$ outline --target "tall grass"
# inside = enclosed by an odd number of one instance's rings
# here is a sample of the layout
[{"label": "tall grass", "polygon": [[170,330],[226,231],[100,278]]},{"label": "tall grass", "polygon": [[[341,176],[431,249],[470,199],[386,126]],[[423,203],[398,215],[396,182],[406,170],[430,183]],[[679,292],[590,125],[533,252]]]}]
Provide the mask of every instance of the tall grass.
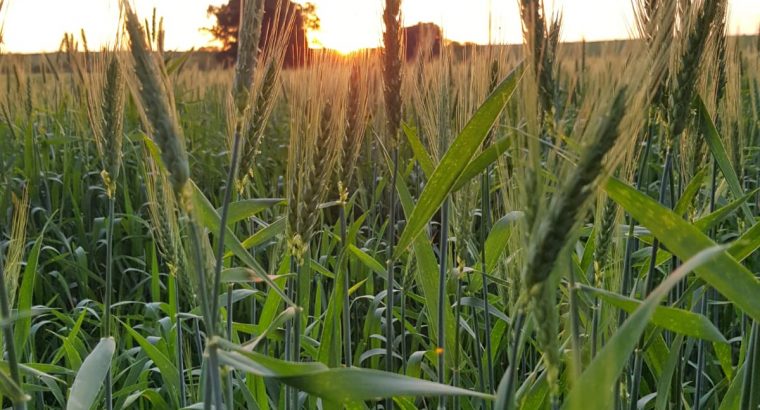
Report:
[{"label": "tall grass", "polygon": [[207,54],[165,51],[161,19],[155,15],[144,22],[123,2],[125,31],[110,50],[88,51],[85,35],[66,35],[59,53],[33,57],[3,55],[0,64],[0,322],[0,406],[19,408],[492,408],[497,409],[756,408],[758,404],[758,247],[757,205],[760,80],[754,42],[725,35],[726,1],[636,2],[636,40],[612,43],[562,43],[562,14],[540,1],[520,1],[524,46],[424,46],[406,62],[400,1],[384,2],[384,48],[344,56],[314,49],[304,67],[282,67],[294,10],[280,10],[274,27],[262,28],[261,0],[243,2],[240,51],[234,67],[218,67]]}]

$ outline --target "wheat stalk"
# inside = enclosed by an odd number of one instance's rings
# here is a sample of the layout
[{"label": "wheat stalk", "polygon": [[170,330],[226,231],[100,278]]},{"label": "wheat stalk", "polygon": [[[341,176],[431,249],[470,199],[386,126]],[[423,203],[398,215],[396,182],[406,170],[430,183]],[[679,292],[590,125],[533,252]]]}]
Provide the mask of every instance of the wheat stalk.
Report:
[{"label": "wheat stalk", "polygon": [[343,172],[339,172],[344,183],[348,188],[352,185],[364,139],[369,117],[369,92],[367,59],[366,55],[352,65],[349,79],[348,96],[346,106],[347,114],[347,121],[345,129],[345,137],[343,147],[343,156],[345,160],[339,162]]},{"label": "wheat stalk", "polygon": [[[306,247],[317,225],[320,206],[325,200],[331,188],[335,186],[332,178],[340,160],[345,136],[346,119],[345,114],[345,84],[341,84],[342,77],[334,73],[339,68],[334,66],[335,62],[318,62],[319,66],[314,74],[308,80],[313,86],[292,95],[291,104],[291,130],[288,157],[287,190],[289,210],[288,215],[288,236],[292,241],[297,235]],[[302,256],[305,249],[301,249],[298,255]]]},{"label": "wheat stalk", "polygon": [[295,9],[289,6],[284,9],[277,5],[272,19],[275,23],[269,26],[267,32],[258,34],[264,36],[263,55],[257,59],[252,82],[248,85],[247,108],[243,113],[241,120],[241,133],[244,143],[241,149],[240,166],[240,177],[237,181],[238,192],[242,193],[248,182],[254,175],[254,165],[261,146],[268,121],[277,102],[282,86],[280,80],[284,61],[288,48],[287,42],[291,35],[295,16]]},{"label": "wheat stalk", "polygon": [[136,15],[126,1],[122,1],[126,18],[126,27],[130,38],[131,50],[135,66],[135,72],[139,81],[138,93],[149,124],[152,129],[151,135],[160,149],[163,162],[169,172],[171,181],[176,193],[181,193],[189,177],[189,166],[183,133],[179,124],[167,80],[149,47],[146,41],[146,34]]},{"label": "wheat stalk", "polygon": [[112,179],[118,178],[122,160],[123,122],[123,115],[125,95],[125,83],[121,66],[116,54],[113,54],[106,73],[106,82],[103,91],[103,109],[102,130],[103,128],[105,162],[104,167]]},{"label": "wheat stalk", "polygon": [[559,391],[558,380],[560,361],[556,337],[556,311],[553,296],[553,287],[548,280],[558,257],[579,217],[589,196],[593,193],[595,184],[603,169],[603,159],[614,146],[620,134],[618,128],[623,118],[626,105],[626,91],[623,87],[616,94],[594,137],[585,148],[576,166],[564,181],[559,192],[554,197],[545,216],[538,226],[528,249],[528,257],[523,272],[522,277],[531,300],[531,304],[538,328],[537,341],[543,351],[547,366],[547,379],[555,397]]},{"label": "wheat stalk", "polygon": [[[146,34],[137,17],[126,1],[122,1],[135,69],[139,85],[137,89],[148,124],[152,130],[151,134],[161,151],[161,158],[168,172],[175,194],[182,198],[182,205],[186,213],[191,216],[189,223],[190,242],[193,247],[190,253],[194,258],[193,267],[198,278],[199,290],[204,321],[208,340],[215,340],[217,321],[212,308],[215,304],[210,301],[206,281],[207,262],[213,266],[213,253],[204,252],[203,244],[209,242],[207,237],[204,242],[192,208],[191,194],[187,184],[189,177],[189,167],[183,134],[177,116],[170,85],[162,61],[157,62],[146,41]],[[210,410],[212,401],[217,409],[223,407],[220,372],[217,348],[207,343],[209,377],[208,381],[213,399],[204,400],[204,408]],[[158,35],[159,53],[163,50],[163,35]],[[223,220],[221,227],[226,226]]]},{"label": "wheat stalk", "polygon": [[[383,34],[383,91],[387,126],[386,130],[388,138],[393,142],[393,169],[389,187],[390,196],[389,205],[389,223],[387,233],[387,267],[385,326],[386,348],[385,371],[393,371],[393,343],[394,339],[393,318],[394,296],[394,274],[395,264],[392,256],[394,252],[396,214],[396,184],[398,175],[399,159],[399,131],[402,107],[401,94],[402,75],[401,70],[402,55],[401,36],[401,15],[400,10],[401,0],[386,0],[383,16],[385,30]],[[387,399],[384,404],[387,409],[393,410],[393,400]]]},{"label": "wheat stalk", "polygon": [[248,106],[250,90],[253,82],[254,71],[257,64],[259,48],[259,44],[264,6],[264,0],[247,0],[240,3],[242,9],[238,33],[238,52],[232,88],[233,99],[239,116],[241,116]]},{"label": "wheat stalk", "polygon": [[669,95],[669,100],[670,109],[668,113],[669,129],[669,135],[671,141],[679,139],[685,128],[689,118],[689,113],[700,70],[702,58],[707,41],[715,25],[715,20],[723,0],[705,0],[700,7],[691,6],[690,10],[696,8],[695,16],[689,19],[688,34],[685,38],[684,49],[680,52],[678,60],[679,69],[674,72]]},{"label": "wheat stalk", "polygon": [[400,125],[402,108],[401,95],[402,74],[401,70],[402,54],[401,38],[402,34],[401,25],[401,15],[400,10],[401,0],[386,0],[383,15],[385,30],[383,34],[383,93],[385,101],[385,107],[387,127],[387,135],[391,137],[393,142],[397,145]]}]

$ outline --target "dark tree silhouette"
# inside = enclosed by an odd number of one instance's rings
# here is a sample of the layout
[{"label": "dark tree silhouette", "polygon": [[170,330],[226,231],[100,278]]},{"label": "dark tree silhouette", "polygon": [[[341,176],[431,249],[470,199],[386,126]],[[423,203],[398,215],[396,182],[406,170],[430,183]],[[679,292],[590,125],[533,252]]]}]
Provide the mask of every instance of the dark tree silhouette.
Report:
[{"label": "dark tree silhouette", "polygon": [[[260,49],[264,49],[267,34],[273,26],[282,26],[286,15],[285,10],[290,10],[293,17],[292,27],[287,44],[288,48],[284,63],[286,67],[301,66],[306,61],[310,52],[306,35],[309,30],[318,30],[320,26],[320,21],[314,5],[310,3],[298,4],[290,0],[265,0]],[[219,6],[209,6],[207,14],[216,18],[216,24],[212,27],[207,29],[221,44],[220,50],[217,54],[218,59],[225,64],[234,63],[237,53],[237,44],[238,30],[241,8],[241,0],[230,0],[227,4]],[[420,23],[403,28],[404,34],[405,57],[407,61],[414,60],[419,54],[426,58],[435,58],[440,54],[443,44],[443,36],[442,29],[434,23]],[[275,22],[276,10],[280,6],[279,21]]]},{"label": "dark tree silhouette", "polygon": [[[320,22],[314,5],[310,3],[301,5],[288,0],[265,0],[262,27],[262,34],[259,49],[263,50],[267,40],[267,33],[271,32],[273,27],[282,27],[287,15],[292,15],[292,25],[289,35],[284,65],[289,66],[301,66],[306,59],[308,52],[307,30],[318,30]],[[226,64],[234,62],[237,54],[237,43],[241,6],[241,0],[230,0],[227,4],[219,6],[209,6],[207,12],[209,16],[215,16],[216,24],[206,30],[212,34],[216,40],[221,41],[221,49],[217,57]],[[281,11],[277,14],[278,6]],[[276,15],[279,21],[275,21]]]},{"label": "dark tree silhouette", "polygon": [[418,23],[418,24],[404,28],[405,54],[407,61],[413,60],[422,52],[426,58],[437,57],[440,53],[443,41],[443,36],[442,29],[437,25],[433,23]]}]

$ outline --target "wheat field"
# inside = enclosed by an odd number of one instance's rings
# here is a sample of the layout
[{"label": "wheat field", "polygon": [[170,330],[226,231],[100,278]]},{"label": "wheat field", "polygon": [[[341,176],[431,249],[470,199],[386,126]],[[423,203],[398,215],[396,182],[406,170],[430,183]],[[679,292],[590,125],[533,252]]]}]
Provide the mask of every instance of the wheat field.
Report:
[{"label": "wheat field", "polygon": [[[202,53],[164,51],[162,25],[142,20],[121,0],[123,28],[111,49],[89,50],[85,33],[65,36],[59,52],[34,56],[0,55],[0,407],[15,409],[427,409],[760,409],[760,36],[727,36],[725,0],[635,1],[635,40],[600,43],[562,43],[562,20],[539,0],[520,0],[523,45],[443,46],[439,53],[423,47],[412,60],[404,57],[400,0],[384,0],[382,48],[344,55],[315,50],[302,68],[285,66],[290,10],[279,10],[285,23],[261,32],[262,1],[247,1],[242,13],[237,61],[228,67],[209,63]],[[268,47],[257,53],[260,36],[266,36]]]}]

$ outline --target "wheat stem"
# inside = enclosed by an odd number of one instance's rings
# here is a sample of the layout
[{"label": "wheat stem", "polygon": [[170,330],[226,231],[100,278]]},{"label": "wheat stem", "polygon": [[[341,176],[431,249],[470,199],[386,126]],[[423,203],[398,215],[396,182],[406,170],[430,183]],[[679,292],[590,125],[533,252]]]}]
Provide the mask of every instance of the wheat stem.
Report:
[{"label": "wheat stem", "polygon": [[344,360],[347,367],[352,367],[352,351],[351,338],[350,309],[350,302],[349,293],[350,279],[349,274],[350,270],[347,265],[348,261],[346,257],[346,251],[348,247],[346,211],[345,210],[345,204],[342,204],[339,209],[339,221],[341,227],[340,231],[341,241],[341,256],[339,259],[341,266],[344,270],[343,274],[344,276],[343,291],[342,295],[343,301],[342,317],[343,321],[343,334],[344,356]]},{"label": "wheat stem", "polygon": [[[447,275],[449,224],[449,213],[450,201],[447,197],[442,205],[441,212],[441,224],[439,256],[439,264],[438,309],[437,356],[437,370],[438,382],[442,384],[446,384],[445,375],[445,321],[444,308],[447,304],[446,285]],[[439,400],[439,409],[443,409],[446,405],[446,401],[443,395]]]},{"label": "wheat stem", "polygon": [[[229,211],[229,206],[234,188],[234,183],[236,176],[241,140],[240,132],[236,131],[234,137],[231,162],[227,177],[221,208],[220,223],[220,231],[217,239],[216,262],[214,272],[213,291],[215,296],[212,301],[212,305],[211,312],[215,318],[219,316],[219,303],[218,292],[221,287],[221,272],[223,267],[225,238],[227,229],[227,223]],[[228,333],[227,337],[232,337]],[[231,313],[227,312],[228,316]]]},{"label": "wheat stem", "polygon": [[[631,399],[630,406],[631,410],[636,410],[640,385],[642,368],[643,354],[642,350],[643,340],[643,336],[636,349],[634,360],[633,378],[631,386]],[[643,297],[648,296],[654,286],[654,276],[656,272],[657,260],[657,256],[660,244],[658,239],[654,237],[650,258],[650,262]],[[665,161],[663,168],[663,173],[660,182],[659,203],[664,203],[667,190],[667,180],[672,171],[673,156],[672,150],[668,148],[666,152]]]},{"label": "wheat stem", "polygon": [[[193,251],[193,258],[195,265],[196,274],[198,275],[198,282],[200,297],[200,304],[204,322],[206,325],[206,351],[211,359],[212,350],[215,354],[215,348],[211,347],[209,341],[213,339],[215,324],[212,313],[211,304],[208,299],[208,292],[202,257],[203,253],[200,241],[200,231],[192,215],[189,222],[190,234],[190,240]],[[206,388],[208,392],[204,400],[204,409],[211,410],[211,402],[208,397],[213,395],[213,402],[217,409],[222,408],[221,390],[217,388],[220,376],[218,366],[214,366],[210,363],[207,363],[208,376],[206,379]]]},{"label": "wheat stem", "polygon": [[180,383],[179,402],[180,407],[185,407],[187,400],[187,389],[185,375],[184,346],[183,342],[184,338],[182,327],[182,323],[180,315],[179,292],[179,287],[178,280],[175,275],[169,275],[169,284],[170,288],[174,294],[174,303],[176,334],[176,340],[175,340],[177,352],[176,358],[177,362],[178,374]]},{"label": "wheat stem", "polygon": [[[394,332],[393,326],[394,290],[394,277],[395,261],[393,257],[394,251],[397,199],[396,194],[396,186],[399,170],[399,133],[401,117],[401,32],[401,23],[400,12],[401,0],[386,0],[383,18],[385,29],[383,36],[384,43],[383,56],[383,69],[384,97],[387,125],[387,135],[393,142],[393,152],[392,156],[393,168],[389,189],[389,221],[387,237],[387,269],[385,326],[386,346],[385,369],[389,372],[393,371],[393,354]],[[394,406],[393,399],[385,399],[385,406],[386,410],[392,410]]]},{"label": "wheat stem", "polygon": [[[113,240],[115,209],[115,196],[110,196],[108,200],[108,219],[106,236],[106,275],[104,304],[103,337],[107,338],[111,337],[111,315],[112,303],[113,281]],[[113,400],[112,371],[110,365],[106,374],[105,389],[105,402],[107,410],[111,410],[113,406]]]}]

